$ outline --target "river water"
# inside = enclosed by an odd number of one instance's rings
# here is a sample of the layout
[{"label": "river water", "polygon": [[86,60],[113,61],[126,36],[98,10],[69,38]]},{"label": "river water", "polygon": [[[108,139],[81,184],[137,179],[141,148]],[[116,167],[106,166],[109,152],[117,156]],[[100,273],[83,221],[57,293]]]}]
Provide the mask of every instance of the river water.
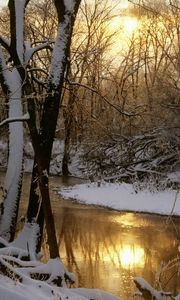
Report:
[{"label": "river water", "polygon": [[[124,299],[132,299],[132,293],[136,290],[132,279],[136,276],[142,276],[152,284],[155,284],[155,279],[159,274],[162,284],[161,288],[176,293],[180,288],[180,275],[177,274],[179,266],[177,262],[177,258],[180,253],[180,219],[176,218],[175,219],[153,215],[129,213],[124,213],[102,208],[82,205],[68,200],[63,200],[54,189],[62,185],[69,185],[81,182],[74,178],[64,179],[57,177],[52,177],[50,182],[52,203],[56,226],[61,258],[69,271],[73,271],[76,275],[77,282],[75,286],[94,288],[100,288],[108,291],[120,296]],[[28,198],[30,177],[26,175],[24,180],[21,210],[21,214],[25,213],[26,201]],[[44,251],[46,256],[47,245],[44,241]],[[163,266],[169,262],[168,268]]]}]

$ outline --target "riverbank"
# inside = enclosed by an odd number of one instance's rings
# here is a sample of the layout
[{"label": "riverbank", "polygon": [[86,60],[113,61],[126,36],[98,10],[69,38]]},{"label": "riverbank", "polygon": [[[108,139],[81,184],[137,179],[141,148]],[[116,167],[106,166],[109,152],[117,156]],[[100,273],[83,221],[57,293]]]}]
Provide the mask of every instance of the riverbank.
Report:
[{"label": "riverbank", "polygon": [[[178,161],[169,161],[172,155],[167,156],[165,160],[164,156],[160,161],[156,157],[153,159],[143,157],[142,161],[137,160],[142,156],[138,155],[138,158],[127,157],[130,150],[126,145],[122,146],[120,142],[111,144],[107,142],[89,145],[85,144],[71,146],[68,163],[69,174],[71,174],[71,176],[84,178],[93,181],[103,180],[107,181],[116,182],[114,181],[133,183],[137,180],[147,187],[151,185],[161,189],[165,187],[177,188],[180,181],[180,176],[179,155],[172,157]],[[53,144],[52,157],[50,165],[50,174],[60,176],[62,175],[62,164],[64,149],[64,141],[56,139]],[[34,154],[31,142],[27,141],[24,147],[24,172],[32,172],[34,158]],[[1,155],[0,160],[0,169],[5,170],[7,166],[7,155],[8,151],[6,142],[0,141],[0,151]]]},{"label": "riverbank", "polygon": [[157,190],[151,191],[147,189],[138,190],[136,187],[131,184],[123,183],[90,183],[88,184],[81,184],[69,187],[63,187],[58,190],[58,193],[67,199],[74,199],[82,203],[101,206],[106,207],[120,211],[128,211],[150,213],[158,214],[163,215],[173,215],[180,216],[180,192],[177,190],[167,189],[160,191]]}]

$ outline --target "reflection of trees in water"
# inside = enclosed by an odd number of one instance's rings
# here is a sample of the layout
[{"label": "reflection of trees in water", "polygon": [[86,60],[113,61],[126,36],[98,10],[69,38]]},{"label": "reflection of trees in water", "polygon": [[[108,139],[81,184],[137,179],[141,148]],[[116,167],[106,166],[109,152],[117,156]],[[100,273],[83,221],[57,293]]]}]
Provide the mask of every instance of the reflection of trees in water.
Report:
[{"label": "reflection of trees in water", "polygon": [[59,238],[60,248],[60,252],[66,255],[66,261],[68,269],[74,271],[78,276],[79,285],[81,286],[83,283],[84,277],[91,278],[91,282],[89,282],[89,286],[94,284],[94,279],[98,280],[99,276],[98,272],[99,268],[99,263],[101,259],[100,255],[101,251],[101,245],[105,234],[105,230],[104,226],[100,223],[95,223],[88,218],[84,218],[85,210],[78,210],[77,214],[74,214],[74,211],[72,212],[71,208],[63,208],[62,215],[63,220],[62,224],[57,231],[60,232]]},{"label": "reflection of trees in water", "polygon": [[[138,275],[143,276],[154,284],[154,279],[155,271],[159,268],[161,260],[168,261],[173,255],[177,254],[177,241],[173,238],[172,233],[168,227],[165,231],[162,230],[158,232],[156,226],[161,226],[162,220],[157,218],[153,219],[154,225],[151,227],[151,218],[147,217],[149,224],[140,226],[144,217],[137,215],[134,219],[134,226],[122,226],[121,222],[116,222],[116,215],[113,213],[113,219],[110,211],[107,212],[100,209],[69,208],[65,207],[62,210],[62,218],[60,224],[57,223],[59,235],[60,250],[63,257],[66,257],[66,262],[68,269],[74,271],[78,276],[78,285],[92,286],[107,284],[108,280],[112,279],[113,272],[119,272],[119,282],[127,284],[128,277],[132,277]],[[132,245],[132,252],[142,248],[144,252],[141,262],[125,268],[122,262],[122,250],[125,244]]]},{"label": "reflection of trees in water", "polygon": [[[180,255],[178,260],[178,250],[180,238],[180,219],[176,217],[163,217],[161,218],[157,217],[153,217],[153,222],[157,223],[157,228],[154,233],[149,230],[146,232],[145,228],[141,230],[145,232],[141,234],[145,237],[143,246],[145,250],[145,263],[144,268],[142,272],[142,276],[147,279],[147,274],[146,270],[149,270],[149,276],[148,278],[149,282],[153,283],[156,288],[160,290],[171,291],[176,295],[180,287],[180,275],[179,271],[180,267]],[[170,263],[171,268],[167,268]]]},{"label": "reflection of trees in water", "polygon": [[[61,203],[58,195],[53,192],[52,199],[55,200],[53,204],[58,236],[61,257],[63,257],[68,269],[73,271],[78,277],[77,284],[87,286],[98,286],[110,290],[113,283],[116,289],[110,291],[116,292],[119,289],[119,295],[125,299],[129,291],[133,289],[132,277],[136,276],[142,276],[154,285],[155,274],[159,269],[162,261],[167,262],[178,255],[178,246],[180,246],[180,223],[178,218],[161,218],[154,216],[134,214],[118,213],[97,208],[82,208],[81,206],[67,202]],[[144,250],[143,262],[143,266],[134,265],[129,268],[123,268],[121,261],[121,250],[125,244],[131,244],[133,248],[137,245]],[[164,281],[168,281],[167,273],[171,277],[176,271],[176,280],[171,280],[167,285],[167,289],[176,292],[180,287],[180,279],[177,275],[177,267],[165,272],[162,279]],[[23,214],[26,209],[26,196],[29,186],[29,177],[25,175],[24,182],[23,202],[22,200],[20,214]],[[59,184],[59,178],[57,177],[52,182],[52,188]],[[44,243],[45,260],[47,258],[46,244]],[[126,293],[124,297],[122,290]]]}]

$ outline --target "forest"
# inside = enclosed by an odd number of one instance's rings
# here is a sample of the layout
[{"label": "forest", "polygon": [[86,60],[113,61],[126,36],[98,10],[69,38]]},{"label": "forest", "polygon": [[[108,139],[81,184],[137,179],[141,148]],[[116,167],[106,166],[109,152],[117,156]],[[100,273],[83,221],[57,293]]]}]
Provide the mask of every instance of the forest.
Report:
[{"label": "forest", "polygon": [[[179,200],[180,150],[180,2],[176,0],[168,1],[160,0],[156,1],[142,0],[138,1],[80,0],[9,0],[7,4],[0,8],[0,141],[0,169],[2,176],[0,199],[0,298],[20,300],[29,299],[94,299],[115,300],[120,298],[102,290],[73,287],[74,275],[66,269],[61,259],[57,237],[57,232],[52,204],[50,180],[51,174],[63,177],[78,176],[101,187],[101,183],[132,184],[136,194],[146,188],[152,191],[164,191],[170,189],[176,192],[171,214]],[[172,291],[160,290],[152,286],[141,277],[134,277],[134,283],[139,291],[136,296],[149,300],[180,299],[180,292],[175,295]],[[20,210],[22,199],[23,180],[28,171],[31,178],[26,203],[27,208],[19,230]],[[175,270],[173,276],[179,278],[180,258],[179,253],[169,268]],[[48,247],[48,259],[43,259],[42,246],[44,238]],[[68,223],[65,219],[67,230],[66,238],[70,240],[71,234],[68,230]],[[178,224],[175,232],[180,234]],[[138,211],[144,210],[140,206]]]}]

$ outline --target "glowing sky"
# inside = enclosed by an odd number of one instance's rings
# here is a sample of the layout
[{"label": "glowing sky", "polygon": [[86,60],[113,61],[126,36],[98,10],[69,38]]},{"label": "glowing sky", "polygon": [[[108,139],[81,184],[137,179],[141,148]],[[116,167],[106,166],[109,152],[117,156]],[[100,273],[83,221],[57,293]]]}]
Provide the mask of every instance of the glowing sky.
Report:
[{"label": "glowing sky", "polygon": [[[0,6],[3,6],[7,5],[8,1],[9,0],[0,0]],[[128,3],[128,0],[121,0],[122,4],[122,7],[127,7]],[[118,0],[114,0],[111,2],[115,2]]]},{"label": "glowing sky", "polygon": [[0,6],[4,6],[7,5],[8,1],[9,0],[0,0]]}]

